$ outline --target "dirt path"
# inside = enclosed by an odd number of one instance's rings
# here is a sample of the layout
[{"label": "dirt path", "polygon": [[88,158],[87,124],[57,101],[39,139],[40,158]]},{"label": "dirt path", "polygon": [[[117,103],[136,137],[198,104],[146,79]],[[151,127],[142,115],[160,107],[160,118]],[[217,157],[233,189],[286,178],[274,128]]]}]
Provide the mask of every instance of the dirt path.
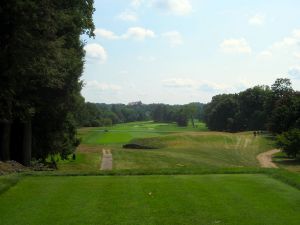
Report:
[{"label": "dirt path", "polygon": [[111,151],[108,149],[103,149],[102,152],[102,159],[101,163],[100,170],[112,170],[112,163],[113,161]]},{"label": "dirt path", "polygon": [[266,168],[278,168],[278,166],[274,163],[272,161],[272,155],[277,153],[281,151],[277,149],[275,149],[265,152],[261,153],[256,157],[259,162],[261,166],[261,167]]}]

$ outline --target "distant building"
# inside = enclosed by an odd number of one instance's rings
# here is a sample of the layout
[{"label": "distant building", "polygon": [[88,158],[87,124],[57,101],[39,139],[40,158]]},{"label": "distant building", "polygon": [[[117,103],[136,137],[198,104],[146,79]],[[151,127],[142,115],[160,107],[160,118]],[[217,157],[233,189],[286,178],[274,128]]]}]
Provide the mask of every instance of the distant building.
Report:
[{"label": "distant building", "polygon": [[136,101],[138,102],[132,102],[128,103],[128,106],[137,106],[142,105],[142,102],[140,101]]}]

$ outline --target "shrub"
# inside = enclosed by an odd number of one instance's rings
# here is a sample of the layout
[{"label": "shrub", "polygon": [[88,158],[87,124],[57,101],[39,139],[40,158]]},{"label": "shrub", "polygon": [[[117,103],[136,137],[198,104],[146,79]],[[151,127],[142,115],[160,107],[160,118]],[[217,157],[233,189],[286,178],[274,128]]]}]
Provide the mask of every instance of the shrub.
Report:
[{"label": "shrub", "polygon": [[277,146],[283,150],[289,157],[297,157],[297,155],[300,151],[300,130],[298,129],[292,129],[288,131],[283,133],[277,137]]}]

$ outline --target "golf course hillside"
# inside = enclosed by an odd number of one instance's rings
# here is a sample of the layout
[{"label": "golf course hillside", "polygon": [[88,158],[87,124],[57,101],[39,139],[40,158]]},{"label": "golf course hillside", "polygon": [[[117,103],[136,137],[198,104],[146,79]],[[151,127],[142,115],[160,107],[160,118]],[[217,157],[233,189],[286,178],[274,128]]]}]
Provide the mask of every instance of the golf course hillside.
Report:
[{"label": "golf course hillside", "polygon": [[[147,122],[137,122],[135,123],[120,124],[112,127],[88,128],[81,128],[79,132],[82,142],[76,153],[77,160],[58,161],[59,170],[63,171],[65,170],[70,171],[75,170],[99,171],[102,153],[102,149],[108,149],[112,152],[113,163],[112,170],[148,169],[179,168],[203,168],[260,167],[256,157],[260,153],[274,148],[272,139],[266,135],[260,135],[254,136],[252,132],[233,133],[219,132],[212,132],[208,131],[203,123],[197,122],[195,129],[191,125],[187,127],[179,127],[175,124]],[[129,143],[148,147],[152,149],[133,149],[123,148],[122,146]]]},{"label": "golf course hillside", "polygon": [[[70,155],[67,160],[62,160],[58,155],[54,156],[59,169],[53,171],[31,172],[9,175],[0,177],[0,207],[1,217],[0,224],[11,225],[20,225],[25,224],[36,225],[71,224],[140,225],[181,225],[185,224],[210,225],[218,224],[223,225],[298,225],[300,220],[300,175],[280,169],[263,169],[256,158],[258,154],[274,148],[274,142],[270,134],[260,134],[255,136],[252,132],[233,133],[208,131],[204,123],[197,122],[195,126],[180,127],[173,123],[158,123],[147,121],[119,124],[108,127],[80,128],[78,132],[81,142],[74,155]],[[152,147],[150,149],[138,149],[122,148],[127,144]]]},{"label": "golf course hillside", "polygon": [[215,1],[177,0],[56,0],[2,0],[0,8],[1,27],[0,46],[0,225],[300,225],[300,1]]}]

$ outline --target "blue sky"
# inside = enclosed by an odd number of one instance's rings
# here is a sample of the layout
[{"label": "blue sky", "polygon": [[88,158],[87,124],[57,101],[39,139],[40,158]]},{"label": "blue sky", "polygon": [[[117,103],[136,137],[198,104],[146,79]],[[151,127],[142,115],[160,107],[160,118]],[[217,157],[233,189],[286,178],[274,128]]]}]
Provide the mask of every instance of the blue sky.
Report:
[{"label": "blue sky", "polygon": [[215,94],[239,92],[251,86],[264,84],[271,85],[278,77],[287,77],[291,79],[295,89],[300,90],[300,0],[294,0],[157,0],[95,0],[96,11],[94,17],[96,39],[86,39],[86,61],[84,73],[82,77],[85,84],[82,93],[86,101],[112,103],[126,103],[140,100],[145,103],[156,103],[183,104],[191,102],[209,102]]}]

